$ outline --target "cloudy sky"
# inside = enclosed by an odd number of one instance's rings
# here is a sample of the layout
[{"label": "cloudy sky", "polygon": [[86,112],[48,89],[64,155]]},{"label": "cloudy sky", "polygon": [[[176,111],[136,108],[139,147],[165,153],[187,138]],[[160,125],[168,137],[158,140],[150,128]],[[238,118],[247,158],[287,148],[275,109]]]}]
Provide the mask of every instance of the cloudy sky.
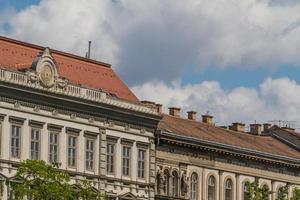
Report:
[{"label": "cloudy sky", "polygon": [[6,36],[80,55],[85,55],[88,40],[92,40],[92,58],[114,64],[114,68],[134,91],[140,99],[147,99],[164,104],[165,109],[169,106],[177,106],[182,108],[184,112],[188,110],[196,110],[199,115],[208,112],[215,116],[217,124],[225,124],[236,121],[250,123],[255,121],[264,122],[271,120],[291,121],[290,124],[297,128],[300,127],[300,60],[300,1],[294,0],[157,0],[0,0],[0,34]]}]

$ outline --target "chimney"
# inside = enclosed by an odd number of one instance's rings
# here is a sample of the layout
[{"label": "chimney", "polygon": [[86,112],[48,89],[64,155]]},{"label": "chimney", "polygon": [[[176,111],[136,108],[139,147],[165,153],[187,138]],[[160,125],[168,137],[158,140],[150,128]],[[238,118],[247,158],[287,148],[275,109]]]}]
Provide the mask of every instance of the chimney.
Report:
[{"label": "chimney", "polygon": [[205,114],[207,115],[202,115],[202,122],[207,124],[212,125],[213,123],[213,116],[209,115]]},{"label": "chimney", "polygon": [[159,114],[162,114],[162,104],[155,104],[157,111]]},{"label": "chimney", "polygon": [[256,135],[261,135],[262,131],[262,125],[260,124],[250,124],[250,133]]},{"label": "chimney", "polygon": [[196,114],[198,114],[194,111],[190,111],[186,112],[188,113],[188,119],[191,120],[196,121]]},{"label": "chimney", "polygon": [[180,117],[180,110],[182,109],[175,107],[170,107],[169,110],[169,115],[177,117]]},{"label": "chimney", "polygon": [[272,125],[273,124],[268,123],[264,123],[263,125],[263,129],[265,130],[263,130],[265,133],[268,132]]},{"label": "chimney", "polygon": [[230,125],[229,128],[231,130],[241,132],[245,132],[245,124],[244,123],[236,122],[237,123],[232,123],[231,127]]}]

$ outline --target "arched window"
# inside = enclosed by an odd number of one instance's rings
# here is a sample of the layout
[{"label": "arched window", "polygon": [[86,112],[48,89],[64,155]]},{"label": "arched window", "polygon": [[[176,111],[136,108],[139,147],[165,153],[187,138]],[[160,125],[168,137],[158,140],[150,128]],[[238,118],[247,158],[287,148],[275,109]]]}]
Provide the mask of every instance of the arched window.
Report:
[{"label": "arched window", "polygon": [[170,189],[169,185],[170,181],[170,175],[168,170],[165,170],[164,173],[164,191],[165,195],[167,195],[168,197]]},{"label": "arched window", "polygon": [[243,185],[243,200],[249,200],[250,198],[250,184],[247,180],[247,182],[244,182]]},{"label": "arched window", "polygon": [[262,186],[262,196],[263,194],[262,198],[265,199],[269,199],[270,197],[270,190],[268,186],[268,184],[267,186],[266,184]]},{"label": "arched window", "polygon": [[172,195],[173,197],[177,197],[178,195],[178,187],[179,177],[177,172],[175,171],[173,171],[172,174]]},{"label": "arched window", "polygon": [[198,198],[198,175],[195,173],[194,172],[191,176],[191,189],[190,193],[191,191],[190,198],[192,200],[197,200]]},{"label": "arched window", "polygon": [[214,178],[214,176],[210,176],[208,179],[208,194],[207,192],[208,196],[208,200],[215,200],[215,199],[216,193],[215,195],[216,189],[215,190],[216,186],[215,176]]},{"label": "arched window", "polygon": [[225,200],[232,200],[233,198],[233,183],[231,179],[227,179],[225,182],[225,186],[224,184],[225,190]]}]

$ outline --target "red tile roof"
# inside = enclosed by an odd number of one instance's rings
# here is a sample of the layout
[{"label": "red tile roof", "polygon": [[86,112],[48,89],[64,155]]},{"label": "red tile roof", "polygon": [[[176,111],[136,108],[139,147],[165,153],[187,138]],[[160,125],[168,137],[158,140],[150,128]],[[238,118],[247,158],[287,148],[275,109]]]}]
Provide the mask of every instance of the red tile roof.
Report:
[{"label": "red tile roof", "polygon": [[164,115],[158,126],[158,129],[164,131],[180,135],[213,142],[240,147],[252,150],[254,150],[266,153],[270,153],[275,155],[288,156],[286,157],[296,158],[300,159],[300,152],[292,148],[276,139],[271,136],[266,135],[262,136],[254,135],[249,133],[233,131],[214,126],[209,125],[204,123],[181,118],[175,117],[168,115]]},{"label": "red tile roof", "polygon": [[[60,76],[64,77],[69,79],[71,83],[78,84],[93,88],[100,89],[108,93],[114,94],[118,98],[130,101],[136,102],[139,100],[128,87],[118,76],[110,66],[111,65],[101,62],[97,61],[55,50],[51,50],[52,54],[58,65],[58,69]],[[30,67],[33,60],[37,55],[40,52],[44,50],[44,47],[18,41],[0,36],[0,66],[12,67],[18,70],[26,69]]]}]

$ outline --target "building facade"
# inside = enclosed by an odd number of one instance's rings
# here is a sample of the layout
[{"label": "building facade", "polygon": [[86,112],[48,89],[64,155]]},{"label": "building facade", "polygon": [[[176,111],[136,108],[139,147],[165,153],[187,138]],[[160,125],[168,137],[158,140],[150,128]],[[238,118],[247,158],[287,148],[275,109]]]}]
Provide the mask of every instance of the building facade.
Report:
[{"label": "building facade", "polygon": [[289,195],[291,196],[293,188],[300,186],[300,158],[299,135],[294,131],[266,124],[263,131],[260,124],[250,124],[250,131],[245,131],[245,124],[235,123],[228,127],[218,127],[214,125],[212,116],[204,115],[200,123],[196,118],[196,112],[190,111],[187,118],[181,117],[179,108],[174,107],[169,109],[169,114],[162,114],[162,106],[151,102],[140,102],[137,98],[115,73],[109,64],[84,58],[66,53],[2,37],[0,37],[0,188],[0,198],[5,200],[11,197],[11,183],[22,181],[15,174],[19,163],[27,159],[44,160],[50,163],[58,163],[61,169],[65,170],[71,175],[73,183],[78,179],[86,179],[91,181],[95,189],[108,194],[110,199],[157,200],[167,199],[194,200],[246,200],[249,193],[248,183],[257,181],[260,187],[268,187],[273,193],[269,195],[269,200],[276,200],[279,189],[286,185],[290,185]]},{"label": "building facade", "polygon": [[0,152],[0,178],[3,189],[1,199],[7,199],[11,196],[10,184],[17,181],[21,181],[15,174],[19,163],[27,159],[44,160],[50,163],[58,163],[61,169],[68,170],[75,185],[76,179],[86,179],[92,181],[95,189],[105,192],[113,199],[154,199],[155,193],[155,153],[154,132],[160,117],[157,113],[155,108],[143,105],[113,71],[108,64],[103,63],[61,52],[5,38],[0,37]]},{"label": "building facade", "polygon": [[300,152],[295,148],[286,144],[276,138],[268,131],[262,131],[261,124],[252,124],[249,132],[245,132],[245,124],[239,123],[233,123],[229,128],[225,127],[217,127],[213,124],[213,120],[212,116],[204,115],[201,122],[197,121],[195,112],[189,112],[187,118],[180,118],[180,108],[170,108],[169,115],[165,114],[159,124],[156,136],[156,199],[160,200],[165,199],[215,200],[246,200],[249,194],[249,188],[248,183],[257,181],[260,187],[268,188],[272,192],[269,196],[269,200],[275,200],[281,187],[289,184],[289,196],[291,197],[293,189],[300,187],[300,175],[299,171],[300,163]]}]

